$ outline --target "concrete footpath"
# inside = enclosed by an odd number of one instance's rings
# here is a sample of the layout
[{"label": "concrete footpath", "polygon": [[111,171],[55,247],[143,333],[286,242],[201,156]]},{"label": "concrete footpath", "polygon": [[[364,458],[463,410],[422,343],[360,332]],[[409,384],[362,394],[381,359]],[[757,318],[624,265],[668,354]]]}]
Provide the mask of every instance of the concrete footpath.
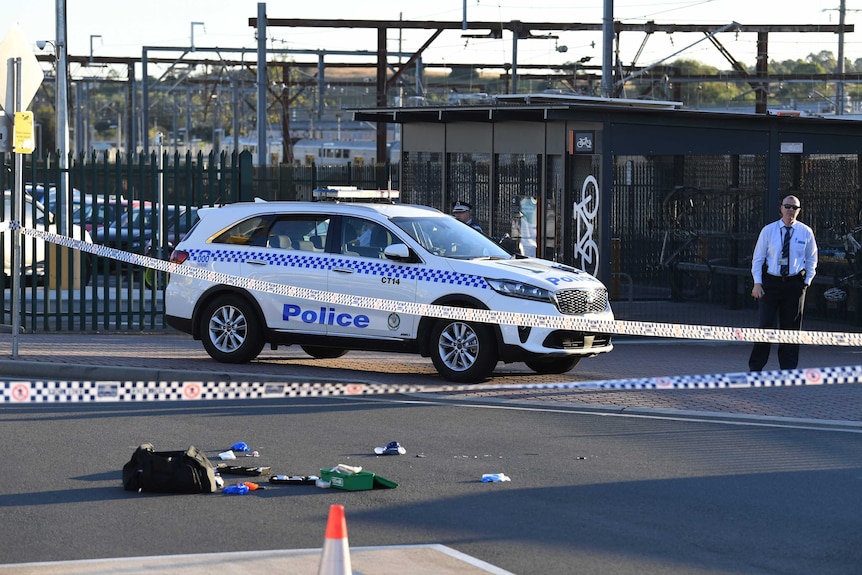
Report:
[{"label": "concrete footpath", "polygon": [[[217,572],[221,575],[247,575],[251,573],[287,573],[299,575],[320,573],[338,575],[344,571],[337,569],[318,571],[321,561],[321,549],[263,551],[128,558],[27,564],[0,565],[0,573],[13,573],[17,575],[92,575],[160,573],[175,575],[210,575]],[[417,545],[413,546],[369,547],[350,548],[351,573],[373,575],[488,575],[512,575],[508,572],[442,545]]]}]

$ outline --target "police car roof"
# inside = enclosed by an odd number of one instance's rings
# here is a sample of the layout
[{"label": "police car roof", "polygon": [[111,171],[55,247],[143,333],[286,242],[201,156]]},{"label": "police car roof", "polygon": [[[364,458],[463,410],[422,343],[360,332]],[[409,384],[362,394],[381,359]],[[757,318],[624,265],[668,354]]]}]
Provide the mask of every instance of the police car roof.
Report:
[{"label": "police car roof", "polygon": [[283,201],[268,202],[257,200],[253,202],[240,202],[212,208],[201,208],[198,212],[201,218],[205,218],[212,213],[228,211],[243,214],[273,213],[296,214],[319,213],[360,216],[364,214],[378,213],[387,217],[415,217],[433,215],[446,215],[435,208],[422,205],[410,204],[358,203]]}]

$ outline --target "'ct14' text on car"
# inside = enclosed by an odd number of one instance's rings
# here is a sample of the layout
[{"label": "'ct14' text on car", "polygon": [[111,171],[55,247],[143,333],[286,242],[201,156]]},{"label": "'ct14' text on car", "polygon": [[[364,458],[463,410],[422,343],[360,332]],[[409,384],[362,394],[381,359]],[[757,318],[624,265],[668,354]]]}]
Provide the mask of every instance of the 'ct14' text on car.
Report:
[{"label": "'ct14' text on car", "polygon": [[[548,261],[511,255],[492,240],[450,216],[430,207],[396,204],[346,204],[326,202],[255,202],[199,209],[200,219],[173,251],[171,262],[252,280],[376,299],[552,316],[578,316],[613,320],[606,287],[586,272]],[[334,358],[354,349],[415,353],[431,358],[437,371],[448,380],[470,384],[488,378],[499,361],[522,361],[538,373],[563,373],[573,368],[580,359],[612,350],[610,334],[423,317],[364,307],[349,307],[275,294],[241,285],[227,285],[173,273],[164,294],[168,324],[201,340],[210,356],[221,362],[244,363],[254,359],[266,345],[299,344],[306,353],[318,358]]]}]

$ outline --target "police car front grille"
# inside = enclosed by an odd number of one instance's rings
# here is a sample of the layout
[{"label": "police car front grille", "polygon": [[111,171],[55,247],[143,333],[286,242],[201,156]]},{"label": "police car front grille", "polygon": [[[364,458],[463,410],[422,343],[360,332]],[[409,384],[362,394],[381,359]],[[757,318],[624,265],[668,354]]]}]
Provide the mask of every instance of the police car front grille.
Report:
[{"label": "police car front grille", "polygon": [[608,294],[606,289],[602,287],[600,288],[562,290],[556,293],[557,306],[560,312],[567,315],[580,315],[590,313],[600,313],[606,310],[608,302]]}]

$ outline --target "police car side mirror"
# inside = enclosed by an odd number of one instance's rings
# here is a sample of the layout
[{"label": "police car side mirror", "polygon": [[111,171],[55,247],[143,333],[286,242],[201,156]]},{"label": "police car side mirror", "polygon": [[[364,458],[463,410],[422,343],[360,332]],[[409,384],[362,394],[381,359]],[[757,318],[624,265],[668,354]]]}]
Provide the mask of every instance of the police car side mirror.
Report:
[{"label": "police car side mirror", "polygon": [[383,253],[386,258],[398,261],[409,261],[411,258],[410,248],[404,244],[400,243],[390,245],[385,248]]}]

